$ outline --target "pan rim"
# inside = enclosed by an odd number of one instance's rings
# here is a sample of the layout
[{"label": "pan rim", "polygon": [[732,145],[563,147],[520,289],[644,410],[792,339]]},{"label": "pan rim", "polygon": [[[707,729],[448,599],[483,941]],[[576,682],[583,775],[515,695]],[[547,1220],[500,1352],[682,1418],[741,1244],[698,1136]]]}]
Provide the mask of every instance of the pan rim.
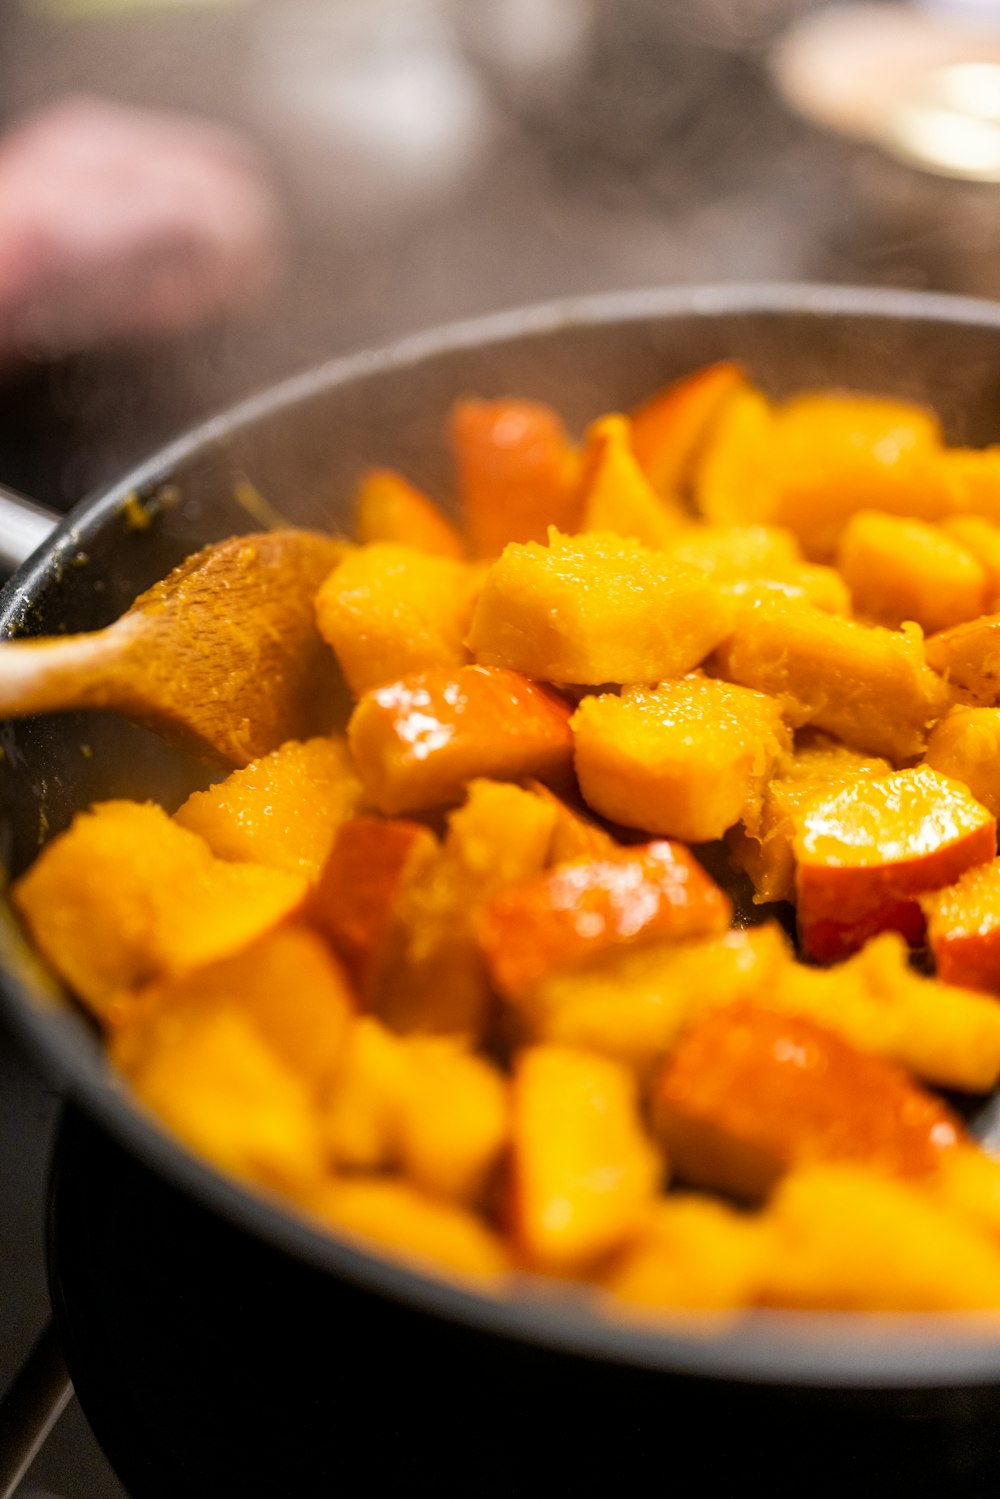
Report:
[{"label": "pan rim", "polygon": [[[96,1044],[81,1049],[82,1023],[53,1009],[57,988],[31,954],[9,909],[0,910],[0,999],[7,1022],[50,1078],[121,1144],[167,1182],[265,1243],[314,1269],[342,1277],[378,1295],[490,1334],[595,1359],[671,1373],[768,1385],[907,1390],[1000,1383],[1000,1319],[946,1313],[890,1316],[766,1311],[751,1313],[722,1329],[717,1319],[650,1314],[643,1322],[598,1310],[592,1300],[575,1292],[492,1296],[382,1258],[314,1226],[287,1205],[217,1173],[165,1133],[117,1084]],[[165,482],[186,461],[324,391],[469,348],[558,332],[559,328],[680,317],[767,316],[866,317],[890,321],[1000,328],[1000,303],[940,293],[812,283],[725,283],[620,291],[538,303],[415,333],[382,348],[333,358],[257,391],[186,431],[115,481],[82,500],[0,592],[0,634],[8,633],[54,560],[75,553],[131,492]]]}]

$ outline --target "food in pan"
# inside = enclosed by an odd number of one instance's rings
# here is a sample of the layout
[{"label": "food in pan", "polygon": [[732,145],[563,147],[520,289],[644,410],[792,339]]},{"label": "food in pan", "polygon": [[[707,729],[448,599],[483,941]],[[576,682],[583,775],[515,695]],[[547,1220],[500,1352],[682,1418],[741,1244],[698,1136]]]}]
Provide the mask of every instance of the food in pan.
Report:
[{"label": "food in pan", "polygon": [[13,901],[36,946],[102,1028],[124,1085],[191,1149],[326,1227],[421,1267],[501,1291],[525,1274],[570,1278],[595,1305],[744,1311],[755,1307],[936,1311],[1000,1308],[1000,1165],[965,1130],[962,1100],[991,1092],[1000,1078],[1000,449],[949,448],[932,413],[896,400],[827,391],[773,403],[730,363],[681,379],[630,414],[603,415],[575,445],[553,410],[525,400],[460,401],[451,420],[457,523],[400,474],[380,469],[359,482],[354,543],[339,546],[314,588],[315,639],[333,654],[354,700],[348,721],[307,739],[277,723],[262,750],[174,810],[113,800],[80,812],[14,884]]}]

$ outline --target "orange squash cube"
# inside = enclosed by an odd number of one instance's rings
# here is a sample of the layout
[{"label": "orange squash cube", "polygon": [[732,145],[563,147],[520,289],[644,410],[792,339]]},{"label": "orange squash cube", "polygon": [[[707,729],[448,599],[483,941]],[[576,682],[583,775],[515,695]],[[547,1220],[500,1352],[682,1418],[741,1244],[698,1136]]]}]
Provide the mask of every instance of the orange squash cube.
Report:
[{"label": "orange squash cube", "polygon": [[555,1273],[584,1273],[611,1252],[627,1244],[648,1218],[663,1169],[658,1154],[642,1127],[636,1083],[628,1070],[605,1058],[563,1047],[527,1047],[516,1058],[512,1087],[511,1232],[528,1266]]},{"label": "orange squash cube", "polygon": [[792,726],[815,725],[854,747],[898,762],[923,753],[929,728],[951,705],[950,691],[937,674],[927,667],[920,632],[891,631],[832,616],[808,605],[775,606],[759,603],[740,611],[733,634],[718,648],[709,665],[713,675],[778,697]]},{"label": "orange squash cube", "polygon": [[460,510],[473,556],[496,557],[509,542],[543,541],[550,525],[572,533],[578,528],[581,502],[578,483],[578,457],[569,442],[561,420],[547,405],[529,401],[506,399],[494,401],[467,400],[458,402],[451,413],[450,438],[455,460]]},{"label": "orange squash cube", "polygon": [[720,1311],[751,1307],[758,1298],[764,1263],[768,1255],[768,1230],[764,1219],[735,1209],[719,1201],[689,1193],[677,1193],[658,1201],[642,1234],[617,1257],[602,1283],[617,1299],[646,1308]]},{"label": "orange squash cube", "polygon": [[[987,599],[984,609],[992,612],[1000,600],[1000,524],[977,515],[960,514],[946,517],[941,522],[942,529],[965,547],[977,558],[986,573],[987,581]],[[997,514],[1000,518],[1000,463],[996,471],[998,477]]]},{"label": "orange squash cube", "polygon": [[1000,994],[1000,860],[992,859],[967,870],[956,881],[923,897],[920,903],[927,919],[928,942],[934,957],[938,976],[947,983]]},{"label": "orange squash cube", "polygon": [[767,1195],[780,1176],[794,1165],[817,1161],[864,1162],[888,1174],[922,1177],[935,1171],[941,1152],[956,1145],[964,1132],[939,1099],[918,1089],[900,1069],[855,1049],[831,1031],[802,1016],[783,1015],[744,1000],[711,1013],[683,1037],[668,1060],[653,1092],[654,1121],[676,1174],[686,1182],[753,1201]]},{"label": "orange squash cube", "polygon": [[1000,816],[1000,709],[956,707],[935,725],[930,735],[924,761],[942,776],[962,782],[975,798],[995,816]]},{"label": "orange squash cube", "polygon": [[573,740],[569,724],[571,711],[559,695],[515,672],[487,666],[471,666],[457,670],[418,673],[363,695],[348,724],[348,739],[369,800],[389,816],[432,809],[460,802],[466,782],[476,776],[510,780],[532,777],[561,784],[571,776]]},{"label": "orange squash cube", "polygon": [[334,650],[347,683],[356,697],[410,672],[443,667],[458,667],[468,660],[464,642],[480,581],[478,571],[469,564],[390,543],[374,543],[350,553],[322,584],[316,599],[317,622],[320,634]]},{"label": "orange squash cube", "polygon": [[297,873],[316,881],[340,826],[355,813],[361,797],[361,783],[342,737],[333,737],[287,742],[277,750],[236,771],[207,790],[193,793],[174,815],[176,823],[203,837],[217,858],[252,862]]},{"label": "orange squash cube", "polygon": [[439,556],[461,559],[466,555],[464,545],[457,531],[430,499],[399,474],[390,469],[371,470],[363,477],[357,494],[354,533],[359,543],[389,542]]},{"label": "orange squash cube", "polygon": [[583,532],[611,533],[630,538],[654,549],[665,547],[688,518],[679,502],[659,496],[644,475],[633,453],[629,420],[624,416],[608,415],[592,424],[588,430],[581,469],[581,517],[579,529]]},{"label": "orange squash cube", "polygon": [[620,846],[609,833],[581,811],[537,781],[528,781],[529,788],[553,810],[554,817],[548,863],[557,864],[579,858],[602,857],[614,851]]},{"label": "orange squash cube", "polygon": [[467,643],[479,663],[519,670],[540,680],[587,685],[618,683],[655,683],[695,668],[731,629],[732,608],[702,571],[675,563],[668,556],[606,533],[565,538],[553,531],[548,545],[509,546],[487,575],[473,617]]},{"label": "orange squash cube", "polygon": [[77,815],[67,830],[54,838],[12,888],[12,899],[40,952],[90,1009],[101,1019],[115,1019],[129,1008],[131,991],[162,976],[182,973],[239,950],[301,908],[309,888],[304,878],[283,870],[217,860],[201,838],[176,824],[160,807],[111,800]]},{"label": "orange squash cube", "polygon": [[721,361],[679,379],[658,392],[631,413],[631,444],[640,467],[655,490],[666,497],[684,493],[690,482],[696,462],[722,409],[735,392],[746,386],[746,377],[738,365],[729,361]]},{"label": "orange squash cube", "polygon": [[456,1204],[430,1197],[407,1182],[377,1178],[328,1181],[302,1204],[330,1231],[359,1240],[362,1246],[402,1260],[419,1272],[433,1276],[466,1277],[478,1282],[499,1282],[512,1267],[510,1254],[500,1237],[488,1229],[472,1212]]},{"label": "orange squash cube", "polygon": [[927,663],[943,677],[949,686],[965,695],[965,701],[991,707],[1000,697],[1000,613],[993,613],[938,632],[928,638],[924,644]]},{"label": "orange squash cube", "polygon": [[753,690],[695,675],[654,688],[631,687],[621,693],[585,697],[573,717],[576,771],[584,799],[596,812],[620,824],[695,843],[719,838],[738,820],[757,826],[765,785],[792,744],[777,700]]},{"label": "orange squash cube", "polygon": [[619,945],[708,934],[725,930],[731,917],[731,903],[683,845],[660,841],[628,848],[603,858],[573,860],[495,896],[483,912],[479,922],[479,938],[494,984],[505,996],[523,996],[548,974],[576,967]]},{"label": "orange squash cube", "polygon": [[358,996],[369,1006],[375,1003],[381,977],[392,948],[394,926],[398,924],[401,898],[409,883],[427,869],[437,853],[436,839],[427,828],[413,822],[360,818],[345,823],[336,838],[309,905],[309,917],[329,939],[345,967]]},{"label": "orange squash cube", "polygon": [[956,515],[980,515],[1000,525],[1000,445],[992,445],[981,449],[959,447],[946,449],[941,456],[941,465],[952,488],[952,510]]},{"label": "orange squash cube", "polygon": [[987,606],[989,587],[987,572],[971,550],[941,528],[922,521],[869,511],[858,511],[848,520],[838,543],[837,566],[848,585],[856,611],[873,622],[893,627],[912,620],[928,631],[944,629],[979,616]]},{"label": "orange squash cube", "polygon": [[147,987],[139,997],[133,1012],[114,1032],[111,1043],[112,1058],[130,1077],[146,1070],[160,1051],[181,1045],[184,1035],[217,1011],[233,1010],[250,1023],[261,1040],[305,1083],[317,1101],[323,1097],[339,1067],[353,1011],[353,1000],[341,969],[323,941],[306,927],[290,924],[273,931],[238,952],[186,973],[166,977]]},{"label": "orange squash cube", "polygon": [[996,819],[957,782],[941,777],[927,766],[857,780],[855,784],[811,804],[802,814],[794,844],[798,925],[804,950],[813,957],[830,960],[854,951],[879,930],[900,930],[910,941],[919,941],[924,931],[916,896],[953,883],[965,870],[992,859],[996,851]]},{"label": "orange squash cube", "polygon": [[[765,1305],[808,1310],[863,1312],[951,1312],[1000,1307],[1000,1254],[988,1235],[916,1183],[894,1180],[856,1164],[810,1164],[793,1171],[780,1183],[765,1216],[771,1248],[762,1265],[760,1301]],[[965,1154],[961,1149],[946,1152],[947,1161]]]}]

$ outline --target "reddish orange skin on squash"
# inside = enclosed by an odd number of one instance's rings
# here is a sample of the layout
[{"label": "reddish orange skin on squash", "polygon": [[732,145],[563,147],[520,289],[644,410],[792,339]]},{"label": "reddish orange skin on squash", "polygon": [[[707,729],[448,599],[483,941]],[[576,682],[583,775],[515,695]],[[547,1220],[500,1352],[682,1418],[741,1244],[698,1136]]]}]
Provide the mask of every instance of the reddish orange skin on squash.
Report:
[{"label": "reddish orange skin on squash", "polygon": [[380,958],[384,952],[395,903],[409,876],[434,854],[437,843],[429,830],[418,823],[361,818],[346,823],[338,834],[309,905],[310,918],[330,940],[349,975],[356,993],[363,998],[370,998]]},{"label": "reddish orange skin on squash", "polygon": [[920,1177],[935,1171],[942,1150],[955,1145],[962,1136],[961,1127],[941,1102],[914,1085],[901,1068],[859,1051],[807,1017],[782,1014],[742,1000],[713,1013],[680,1040],[654,1089],[654,1119],[676,1172],[684,1179],[751,1199],[763,1196],[788,1167],[819,1161],[856,1161],[897,1176]]},{"label": "reddish orange skin on squash", "polygon": [[487,907],[480,920],[479,941],[495,986],[507,995],[523,995],[550,972],[574,967],[614,946],[661,938],[678,938],[725,931],[732,917],[732,903],[682,844],[660,840],[599,857],[568,861],[527,882],[501,893]]},{"label": "reddish orange skin on squash", "polygon": [[954,884],[925,897],[922,903],[927,920],[929,944],[935,960],[937,977],[944,982],[1000,995],[1000,858],[969,871]]},{"label": "reddish orange skin on squash", "polygon": [[722,405],[737,388],[746,383],[746,377],[738,365],[724,360],[684,377],[660,391],[632,412],[632,449],[641,468],[655,490],[662,494],[676,493],[689,478],[696,458]]},{"label": "reddish orange skin on squash", "polygon": [[459,498],[464,526],[473,556],[496,557],[509,542],[545,542],[550,524],[565,532],[576,531],[581,505],[578,484],[578,462],[559,416],[545,404],[511,399],[492,401],[468,400],[457,402],[451,414],[450,435],[456,466]]},{"label": "reddish orange skin on squash", "polygon": [[847,956],[880,930],[898,930],[911,942],[923,939],[923,918],[914,902],[918,895],[952,884],[968,869],[991,860],[996,852],[996,820],[961,785],[923,767],[864,779],[808,808],[795,841],[797,910],[800,938],[806,955],[825,960]]},{"label": "reddish orange skin on squash", "polygon": [[558,785],[568,784],[572,773],[573,740],[569,724],[571,709],[555,692],[507,668],[474,665],[455,669],[443,668],[413,674],[362,695],[348,725],[348,739],[368,797],[384,814],[393,815],[447,806],[462,801],[466,781],[479,776],[505,780],[533,777]]}]

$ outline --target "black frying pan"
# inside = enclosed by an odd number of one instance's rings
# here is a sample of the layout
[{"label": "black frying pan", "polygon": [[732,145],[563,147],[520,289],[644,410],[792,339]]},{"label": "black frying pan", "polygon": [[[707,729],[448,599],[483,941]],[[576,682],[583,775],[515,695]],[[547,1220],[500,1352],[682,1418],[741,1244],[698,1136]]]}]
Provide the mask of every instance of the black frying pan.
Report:
[{"label": "black frying pan", "polygon": [[[1000,1335],[973,1320],[761,1314],[721,1331],[677,1323],[638,1327],[607,1319],[564,1292],[492,1300],[432,1281],[329,1238],[190,1157],[132,1105],[107,1069],[96,1037],[28,951],[8,914],[0,919],[0,985],[7,1017],[69,1099],[54,1166],[50,1248],[54,1303],[77,1393],[99,1437],[134,1496],[392,1493],[404,1489],[440,1494],[614,1493],[634,1483],[676,1483],[679,1450],[690,1454],[695,1418],[708,1412],[714,1434],[698,1455],[702,1477],[731,1482],[731,1465],[768,1464],[771,1491],[824,1491],[824,1480],[864,1487],[860,1463],[917,1487],[938,1468],[949,1481],[992,1470],[992,1416],[1000,1407]],[[433,494],[448,495],[444,418],[455,396],[517,394],[552,401],[575,430],[601,411],[631,404],[666,380],[712,360],[735,356],[772,395],[835,384],[911,397],[936,407],[953,442],[1000,441],[1000,307],[934,295],[805,287],[690,288],[602,297],[519,312],[408,340],[390,351],[337,361],[282,385],[203,426],[71,513],[0,594],[0,635],[92,629],[114,619],[147,586],[200,545],[255,524],[233,497],[233,480],[246,475],[290,521],[338,529],[359,471],[370,464],[397,466]],[[173,808],[204,773],[155,739],[108,716],[75,713],[0,727],[0,850],[15,875],[82,804],[107,796],[155,797]],[[791,1484],[805,1432],[822,1447],[822,1463]],[[1000,1137],[993,1100],[971,1120],[981,1138]],[[134,491],[151,524],[135,527]]]}]

